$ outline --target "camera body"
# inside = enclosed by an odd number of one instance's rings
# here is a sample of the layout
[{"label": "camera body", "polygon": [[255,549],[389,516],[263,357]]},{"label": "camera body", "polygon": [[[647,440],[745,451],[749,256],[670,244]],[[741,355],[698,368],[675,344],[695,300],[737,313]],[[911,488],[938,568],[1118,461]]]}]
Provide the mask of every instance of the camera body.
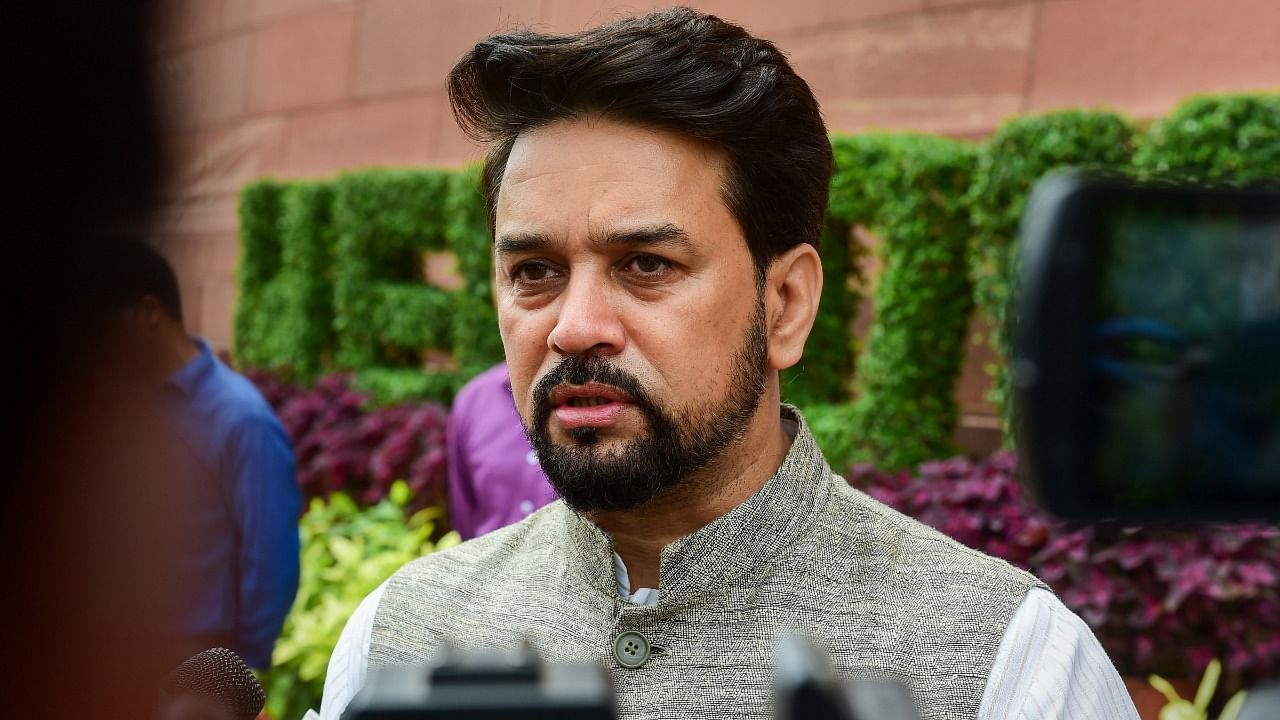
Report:
[{"label": "camera body", "polygon": [[1047,177],[1033,191],[1024,220],[1014,348],[1010,368],[1015,393],[1018,442],[1034,490],[1045,507],[1065,518],[1137,521],[1220,521],[1280,518],[1280,190],[1275,187],[1223,188],[1136,182],[1123,178],[1068,173]]},{"label": "camera body", "polygon": [[[343,720],[478,720],[556,718],[575,720],[612,720],[617,717],[611,683],[604,667],[592,662],[550,662],[539,659],[528,646],[518,646],[508,651],[462,651],[446,646],[438,662],[422,665],[371,669],[366,685],[343,714]],[[831,670],[825,654],[810,641],[799,635],[782,635],[778,641],[774,686],[775,716],[778,720],[918,720],[918,714],[904,687],[894,681],[841,681]]]},{"label": "camera body", "polygon": [[527,646],[519,645],[505,651],[463,651],[450,647],[443,648],[439,662],[428,664],[371,669],[364,687],[355,697],[343,716],[344,720],[427,720],[437,718],[464,720],[496,720],[514,717],[577,720],[613,720],[616,716],[612,687],[603,666],[587,662],[544,662]]}]

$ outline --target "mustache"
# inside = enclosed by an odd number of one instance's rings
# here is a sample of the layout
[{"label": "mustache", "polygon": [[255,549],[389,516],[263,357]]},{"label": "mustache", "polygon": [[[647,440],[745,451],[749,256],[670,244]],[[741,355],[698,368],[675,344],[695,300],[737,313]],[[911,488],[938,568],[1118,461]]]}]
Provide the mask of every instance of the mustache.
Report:
[{"label": "mustache", "polygon": [[581,385],[591,382],[612,386],[626,393],[634,405],[651,418],[658,412],[658,406],[637,378],[597,355],[571,355],[563,358],[535,384],[532,395],[537,426],[543,426],[553,410],[549,394],[559,385]]}]

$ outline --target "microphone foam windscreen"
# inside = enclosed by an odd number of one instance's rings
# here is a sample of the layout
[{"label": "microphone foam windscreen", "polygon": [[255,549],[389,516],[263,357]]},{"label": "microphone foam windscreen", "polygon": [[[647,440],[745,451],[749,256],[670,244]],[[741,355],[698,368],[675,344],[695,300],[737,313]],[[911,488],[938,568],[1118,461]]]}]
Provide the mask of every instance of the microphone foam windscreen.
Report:
[{"label": "microphone foam windscreen", "polygon": [[212,648],[189,658],[168,675],[163,683],[162,694],[168,698],[192,697],[207,700],[212,704],[226,709],[233,720],[254,720],[265,704],[265,693],[250,670],[239,656],[230,650],[223,648]]}]

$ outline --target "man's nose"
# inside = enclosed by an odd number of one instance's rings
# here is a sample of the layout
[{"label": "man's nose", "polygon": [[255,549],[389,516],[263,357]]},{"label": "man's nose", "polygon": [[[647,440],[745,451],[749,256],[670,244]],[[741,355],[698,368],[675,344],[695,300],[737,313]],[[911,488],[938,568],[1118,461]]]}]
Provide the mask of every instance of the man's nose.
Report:
[{"label": "man's nose", "polygon": [[570,355],[591,352],[602,355],[614,355],[622,351],[625,341],[625,331],[611,301],[607,280],[582,273],[572,278],[561,297],[559,313],[556,324],[548,337],[548,347],[561,355]]}]

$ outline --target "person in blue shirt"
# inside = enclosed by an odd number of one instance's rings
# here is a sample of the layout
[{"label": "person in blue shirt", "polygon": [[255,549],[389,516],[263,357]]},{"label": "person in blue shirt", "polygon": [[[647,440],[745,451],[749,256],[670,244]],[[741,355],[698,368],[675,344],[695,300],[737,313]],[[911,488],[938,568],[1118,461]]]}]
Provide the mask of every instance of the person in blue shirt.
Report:
[{"label": "person in blue shirt", "polygon": [[189,336],[184,324],[179,289],[172,267],[160,253],[142,241],[115,243],[110,255],[101,259],[102,283],[111,289],[103,299],[109,305],[108,350],[102,361],[127,372],[140,387],[153,394],[171,425],[173,439],[168,450],[177,467],[182,531],[175,577],[160,580],[174,583],[181,597],[179,637],[188,655],[216,645],[236,651],[251,667],[269,668],[273,646],[295,597],[299,579],[299,520],[301,495],[296,482],[294,457],[289,438],[267,402],[250,382],[218,359],[205,341]]}]

